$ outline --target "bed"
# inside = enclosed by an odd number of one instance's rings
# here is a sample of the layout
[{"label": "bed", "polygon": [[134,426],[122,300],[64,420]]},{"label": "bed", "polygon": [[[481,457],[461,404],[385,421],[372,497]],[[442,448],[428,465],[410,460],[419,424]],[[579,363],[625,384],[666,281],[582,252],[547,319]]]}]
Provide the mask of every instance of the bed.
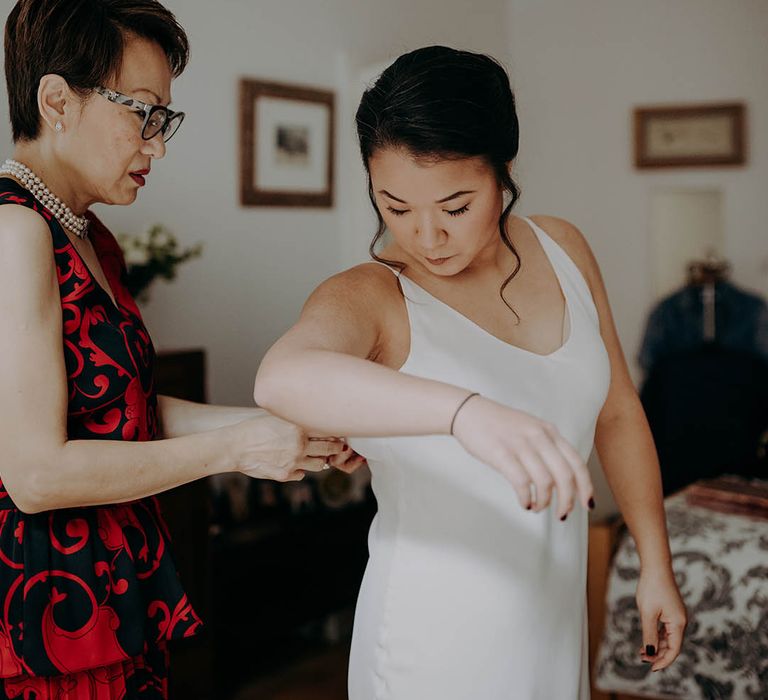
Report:
[{"label": "bed", "polygon": [[717,512],[717,503],[701,506],[705,499],[693,499],[687,490],[666,499],[665,503],[675,574],[688,611],[689,622],[681,654],[673,665],[662,672],[651,673],[649,665],[640,662],[641,629],[634,597],[639,569],[639,559],[634,542],[625,529],[619,531],[616,549],[608,574],[604,628],[598,645],[593,672],[593,686],[602,697],[683,698],[694,700],[768,700],[768,518],[763,515]]}]

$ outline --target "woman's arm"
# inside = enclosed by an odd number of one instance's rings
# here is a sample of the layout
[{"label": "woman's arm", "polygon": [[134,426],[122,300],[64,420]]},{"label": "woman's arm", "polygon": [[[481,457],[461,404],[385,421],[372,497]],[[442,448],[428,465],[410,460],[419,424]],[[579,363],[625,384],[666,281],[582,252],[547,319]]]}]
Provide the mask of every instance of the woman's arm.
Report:
[{"label": "woman's arm", "polygon": [[[159,395],[158,402],[164,438],[181,437],[221,428],[244,421],[258,418],[269,421],[270,414],[262,408],[234,407],[203,404],[179,399],[174,397]],[[364,463],[365,459],[346,446],[343,440],[335,438],[322,438],[338,443],[340,451],[328,457],[327,464],[351,474]],[[308,454],[316,454],[316,442],[319,436],[312,436],[308,446]]]},{"label": "woman's arm", "polygon": [[324,441],[312,443],[312,449],[321,459],[305,459],[306,436],[303,430],[269,415],[198,435],[144,443],[94,440],[68,440],[66,425],[67,405],[67,380],[62,347],[62,312],[49,230],[40,216],[24,207],[5,205],[0,208],[0,317],[5,325],[0,338],[0,476],[15,505],[26,512],[127,501],[153,494],[210,474],[238,470],[256,476],[281,479],[300,478],[297,469],[321,469],[326,456],[341,449]]},{"label": "woman's arm", "polygon": [[233,407],[204,404],[180,399],[163,395],[158,395],[158,407],[163,437],[168,438],[180,437],[221,428],[247,420],[268,415],[264,409],[250,407]]},{"label": "woman's arm", "polygon": [[[617,333],[599,266],[582,234],[568,222],[552,217],[533,217],[546,231],[551,233],[568,252],[582,271],[589,285],[599,316],[601,335],[610,359],[611,379],[608,395],[597,422],[595,443],[607,480],[624,519],[636,543],[643,573],[638,591],[638,601],[643,625],[644,645],[653,646],[658,653],[644,654],[645,659],[653,662],[653,669],[658,670],[669,665],[679,653],[685,622],[685,612],[674,582],[663,501],[659,465],[653,440],[646,417],[630,375]],[[660,640],[656,629],[659,622],[665,626],[666,638]]]},{"label": "woman's arm", "polygon": [[454,410],[468,393],[466,389],[403,374],[369,360],[378,351],[386,321],[387,301],[399,293],[393,273],[369,264],[347,271],[324,282],[308,299],[297,324],[275,343],[263,359],[255,381],[254,396],[255,402],[276,414],[325,433],[358,436],[448,434]]},{"label": "woman's arm", "polygon": [[402,300],[394,275],[377,265],[366,264],[336,276],[322,284],[308,300],[297,324],[267,352],[258,373],[253,394],[258,404],[277,414],[324,433],[352,436],[378,436],[448,434],[455,417],[454,434],[469,453],[504,474],[513,485],[524,508],[531,508],[531,483],[547,498],[535,504],[537,511],[547,506],[552,486],[557,485],[559,512],[562,519],[572,508],[577,494],[586,508],[592,496],[592,486],[587,470],[575,450],[559,435],[553,425],[478,396],[456,411],[473,389],[407,375],[373,361],[388,348],[388,327],[397,322],[394,314],[402,313]]}]

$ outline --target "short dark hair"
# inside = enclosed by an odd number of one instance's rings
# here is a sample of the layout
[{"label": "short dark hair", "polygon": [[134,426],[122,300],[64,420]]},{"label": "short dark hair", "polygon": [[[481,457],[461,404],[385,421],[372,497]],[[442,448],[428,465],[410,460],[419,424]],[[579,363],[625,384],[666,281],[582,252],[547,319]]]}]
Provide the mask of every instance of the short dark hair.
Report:
[{"label": "short dark hair", "polygon": [[172,73],[176,78],[183,72],[189,60],[189,43],[186,34],[171,12],[156,0],[18,0],[7,20],[5,28],[5,67],[10,116],[14,141],[36,139],[40,131],[40,117],[37,102],[37,92],[40,79],[47,74],[61,75],[73,90],[83,98],[120,72],[126,36],[132,34],[154,42],[160,46],[167,56]]},{"label": "short dark hair", "polygon": [[375,248],[386,228],[376,205],[370,178],[369,161],[379,148],[403,148],[415,157],[426,160],[482,157],[493,170],[501,187],[510,196],[498,222],[501,239],[517,258],[517,267],[502,286],[501,297],[506,286],[519,269],[520,259],[506,232],[506,222],[521,192],[509,173],[509,164],[519,153],[519,126],[514,97],[507,72],[499,62],[487,55],[440,46],[428,46],[402,55],[382,73],[373,85],[364,92],[355,118],[362,157],[369,179],[369,194],[379,221],[379,227],[370,245],[371,256],[377,259]]}]

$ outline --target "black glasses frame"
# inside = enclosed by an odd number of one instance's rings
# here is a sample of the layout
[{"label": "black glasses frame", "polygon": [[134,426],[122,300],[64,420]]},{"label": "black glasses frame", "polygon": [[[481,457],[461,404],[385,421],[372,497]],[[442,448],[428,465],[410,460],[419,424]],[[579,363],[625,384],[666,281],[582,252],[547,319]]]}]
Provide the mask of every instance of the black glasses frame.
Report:
[{"label": "black glasses frame", "polygon": [[[162,132],[164,143],[168,142],[178,130],[185,117],[185,113],[171,110],[163,105],[149,104],[111,89],[103,87],[97,87],[96,92],[111,102],[123,105],[145,115],[142,126],[141,135],[144,140],[151,140]],[[152,122],[161,113],[163,120],[161,126],[151,126]]]}]

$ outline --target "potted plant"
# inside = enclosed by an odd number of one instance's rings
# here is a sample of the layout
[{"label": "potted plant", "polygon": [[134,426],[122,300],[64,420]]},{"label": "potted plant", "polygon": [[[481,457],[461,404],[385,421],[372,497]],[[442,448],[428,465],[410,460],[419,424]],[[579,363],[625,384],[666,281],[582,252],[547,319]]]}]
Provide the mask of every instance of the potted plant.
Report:
[{"label": "potted plant", "polygon": [[148,290],[152,282],[159,277],[169,280],[175,279],[177,268],[181,263],[201,255],[203,245],[199,243],[189,248],[180,248],[174,234],[161,224],[155,224],[143,233],[137,234],[124,233],[118,235],[117,239],[123,251],[127,268],[126,284],[131,294],[139,301],[145,302],[148,298]]}]

